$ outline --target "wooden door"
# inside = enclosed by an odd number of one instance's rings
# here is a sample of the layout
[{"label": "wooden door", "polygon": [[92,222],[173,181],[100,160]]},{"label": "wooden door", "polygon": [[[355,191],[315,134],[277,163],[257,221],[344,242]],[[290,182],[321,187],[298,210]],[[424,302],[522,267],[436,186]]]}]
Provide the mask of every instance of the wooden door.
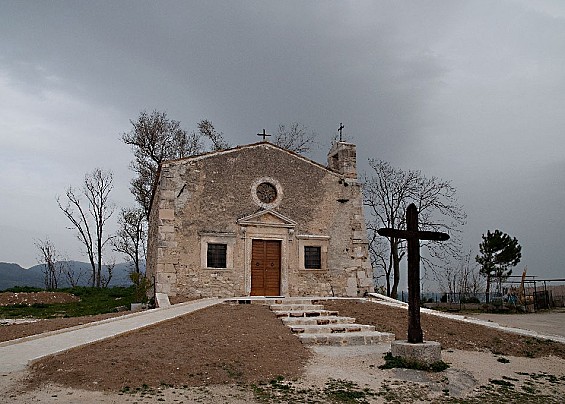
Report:
[{"label": "wooden door", "polygon": [[274,240],[252,240],[251,281],[251,296],[280,296],[280,286],[281,246],[281,242]]}]

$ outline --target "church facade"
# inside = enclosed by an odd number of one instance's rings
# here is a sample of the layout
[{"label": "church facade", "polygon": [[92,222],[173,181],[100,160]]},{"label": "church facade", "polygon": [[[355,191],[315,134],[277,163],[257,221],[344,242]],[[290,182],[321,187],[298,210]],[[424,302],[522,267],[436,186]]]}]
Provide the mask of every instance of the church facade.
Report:
[{"label": "church facade", "polygon": [[147,260],[147,274],[154,282],[156,292],[184,298],[257,296],[360,296],[374,289],[362,203],[362,192],[357,178],[355,145],[344,142],[335,142],[328,155],[328,165],[324,166],[302,156],[264,141],[258,143],[162,163],[158,173],[150,212]]}]

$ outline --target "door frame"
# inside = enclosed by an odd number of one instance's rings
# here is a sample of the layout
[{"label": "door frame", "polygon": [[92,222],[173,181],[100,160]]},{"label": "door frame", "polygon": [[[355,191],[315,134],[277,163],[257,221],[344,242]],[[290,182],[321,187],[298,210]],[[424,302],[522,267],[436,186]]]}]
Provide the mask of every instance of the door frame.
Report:
[{"label": "door frame", "polygon": [[270,228],[276,231],[271,234],[265,232],[265,228],[259,229],[262,231],[255,233],[252,229],[248,228],[244,237],[244,274],[245,292],[247,296],[251,296],[251,277],[252,255],[252,240],[280,241],[280,290],[279,292],[280,296],[288,296],[288,255],[289,257],[288,229],[280,228]]},{"label": "door frame", "polygon": [[[243,246],[243,259],[244,269],[243,278],[245,295],[250,297],[251,289],[251,263],[252,239],[271,240],[276,240],[281,242],[281,259],[280,296],[289,296],[289,269],[291,258],[297,254],[293,252],[296,247],[295,236],[295,232],[296,222],[278,212],[269,209],[259,211],[247,216],[238,219],[239,231]],[[297,257],[291,259],[296,261]],[[238,255],[242,253],[240,249]]]}]

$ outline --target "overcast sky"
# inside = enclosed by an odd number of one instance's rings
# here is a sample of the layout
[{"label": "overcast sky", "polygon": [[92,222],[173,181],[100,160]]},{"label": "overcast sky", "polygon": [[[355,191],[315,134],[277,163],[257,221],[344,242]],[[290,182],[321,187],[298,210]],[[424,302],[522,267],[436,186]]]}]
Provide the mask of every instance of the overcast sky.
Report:
[{"label": "overcast sky", "polygon": [[424,174],[451,180],[469,217],[464,230],[464,245],[477,251],[482,233],[499,228],[520,240],[523,258],[515,274],[527,264],[529,273],[546,279],[565,276],[565,1],[543,1],[237,1],[221,2],[76,1],[5,1],[0,2],[0,261],[20,263],[24,268],[37,263],[34,240],[48,237],[72,259],[86,260],[55,200],[69,185],[80,186],[85,173],[98,166],[115,172],[113,199],[117,206],[134,205],[129,190],[131,151],[119,139],[143,109],[165,111],[191,132],[200,119],[210,119],[232,145],[257,142],[259,131],[275,132],[280,123],[300,122],[318,134],[323,147],[312,157],[321,163],[341,121],[348,139],[357,144],[360,170],[367,170],[369,157],[384,160],[399,168],[421,170]]}]

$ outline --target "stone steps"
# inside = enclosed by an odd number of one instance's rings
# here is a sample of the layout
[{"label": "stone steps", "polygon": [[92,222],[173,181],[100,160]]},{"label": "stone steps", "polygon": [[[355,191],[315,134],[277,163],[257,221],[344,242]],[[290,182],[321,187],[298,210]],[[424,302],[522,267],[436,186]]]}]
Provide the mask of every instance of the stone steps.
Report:
[{"label": "stone steps", "polygon": [[284,311],[310,311],[323,310],[325,307],[321,304],[313,304],[309,303],[309,304],[304,303],[300,304],[286,304],[277,304],[269,306],[271,310],[279,312]]},{"label": "stone steps", "polygon": [[337,311],[323,310],[325,309],[319,310],[308,310],[286,311],[277,311],[272,309],[277,317],[281,318],[288,317],[318,317],[335,316],[339,315]]},{"label": "stone steps", "polygon": [[318,325],[288,325],[293,333],[300,334],[317,334],[340,333],[363,332],[375,331],[375,327],[370,325],[352,324],[345,324],[340,324]]},{"label": "stone steps", "polygon": [[357,345],[371,345],[385,343],[389,343],[394,340],[394,334],[378,332],[374,326],[368,325],[356,324],[354,318],[348,317],[341,317],[337,311],[325,310],[318,300],[314,305],[312,301],[285,301],[280,303],[271,304],[270,309],[293,331],[300,339],[303,344],[312,345],[330,345],[334,346]]},{"label": "stone steps", "polygon": [[299,337],[302,343],[306,345],[322,345],[343,346],[366,345],[372,345],[384,343],[391,343],[394,339],[394,334],[385,333],[374,331],[370,331],[368,332],[333,333],[331,334],[299,334]]},{"label": "stone steps", "polygon": [[313,300],[306,298],[302,298],[268,297],[254,297],[227,298],[224,302],[231,304],[255,304],[271,306],[271,305],[290,304],[297,305],[312,304]]},{"label": "stone steps", "polygon": [[346,324],[355,322],[355,318],[350,317],[334,316],[319,316],[317,317],[281,317],[282,322],[286,325],[290,326],[299,325],[317,325],[340,324]]}]

